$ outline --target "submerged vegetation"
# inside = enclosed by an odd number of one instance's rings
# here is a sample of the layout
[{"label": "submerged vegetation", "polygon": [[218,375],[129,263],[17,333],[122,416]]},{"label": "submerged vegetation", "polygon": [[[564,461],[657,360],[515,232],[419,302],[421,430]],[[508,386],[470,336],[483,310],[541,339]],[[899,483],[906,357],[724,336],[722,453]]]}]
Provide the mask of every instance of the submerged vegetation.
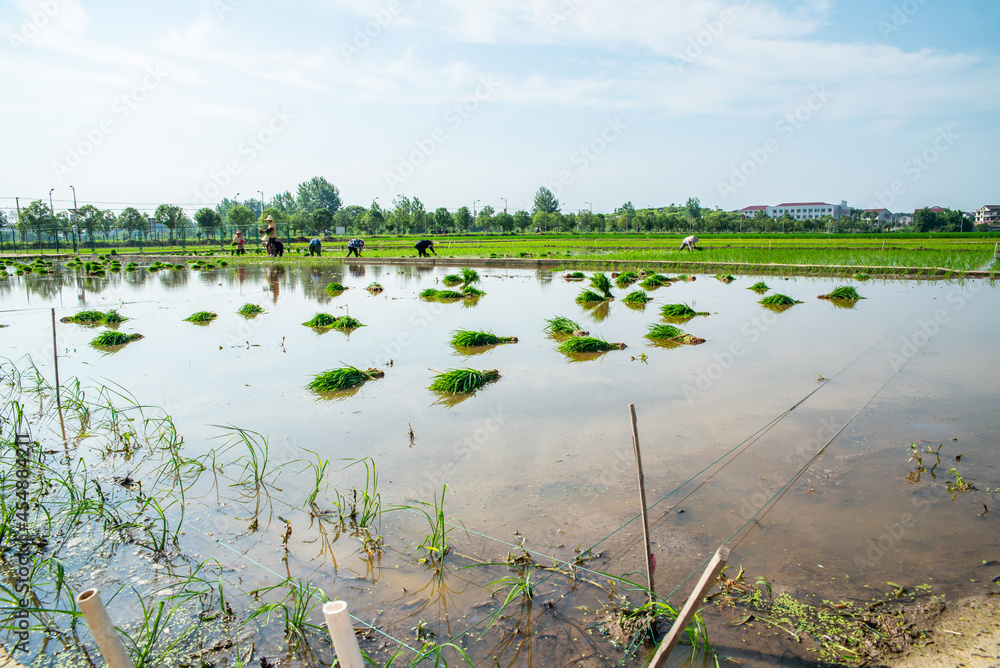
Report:
[{"label": "submerged vegetation", "polygon": [[309,389],[320,392],[337,391],[354,387],[371,380],[384,377],[384,372],[373,368],[362,370],[355,367],[347,367],[329,370],[316,375],[308,385]]},{"label": "submerged vegetation", "polygon": [[437,392],[455,394],[467,394],[476,391],[487,383],[497,381],[500,377],[499,370],[488,370],[482,371],[466,368],[451,370],[438,374],[434,378],[428,389]]},{"label": "submerged vegetation", "polygon": [[497,336],[491,332],[484,331],[458,330],[453,335],[451,341],[451,345],[457,347],[471,347],[488,346],[507,343],[518,343],[517,337],[503,337]]}]

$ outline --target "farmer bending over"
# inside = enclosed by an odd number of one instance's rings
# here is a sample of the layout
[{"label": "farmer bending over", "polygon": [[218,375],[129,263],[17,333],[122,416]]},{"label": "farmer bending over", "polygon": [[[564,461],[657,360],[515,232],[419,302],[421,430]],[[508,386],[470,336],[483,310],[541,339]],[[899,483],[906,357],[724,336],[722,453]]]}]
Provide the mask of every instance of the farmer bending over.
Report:
[{"label": "farmer bending over", "polygon": [[696,236],[692,235],[683,239],[681,246],[679,250],[683,250],[686,248],[690,251],[697,250],[701,250],[695,248],[695,244],[700,240]]},{"label": "farmer bending over", "polygon": [[309,243],[308,248],[308,252],[309,256],[321,256],[321,244],[318,238],[313,238]]},{"label": "farmer bending over", "polygon": [[420,257],[430,257],[427,253],[428,250],[436,256],[433,246],[433,242],[429,240],[421,240],[415,245],[416,251],[417,249]]},{"label": "farmer bending over", "polygon": [[350,240],[347,245],[348,251],[346,257],[350,257],[352,253],[357,257],[360,257],[360,253],[363,249],[364,245],[364,241],[360,239],[355,238]]}]

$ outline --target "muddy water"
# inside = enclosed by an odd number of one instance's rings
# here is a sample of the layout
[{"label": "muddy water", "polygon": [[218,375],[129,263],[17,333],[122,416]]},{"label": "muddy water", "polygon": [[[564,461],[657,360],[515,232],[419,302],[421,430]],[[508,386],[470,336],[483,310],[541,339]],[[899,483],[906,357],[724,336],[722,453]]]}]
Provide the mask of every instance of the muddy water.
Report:
[{"label": "muddy water", "polygon": [[[979,565],[1000,555],[997,357],[994,339],[1000,307],[1000,291],[984,282],[868,282],[855,285],[866,299],[847,309],[815,298],[843,281],[763,277],[773,289],[803,302],[783,312],[770,312],[748,288],[761,277],[742,277],[727,285],[707,276],[650,291],[655,301],[638,310],[614,300],[607,308],[586,309],[573,302],[584,284],[562,281],[560,273],[481,269],[483,299],[445,305],[416,298],[453,269],[330,263],[311,266],[251,266],[204,272],[136,272],[106,279],[80,279],[70,273],[7,278],[0,287],[0,344],[12,360],[26,354],[51,375],[51,316],[112,307],[131,319],[120,328],[146,337],[109,355],[87,345],[95,330],[59,323],[60,376],[118,383],[144,404],[163,406],[180,427],[192,455],[219,446],[220,425],[236,425],[266,435],[274,462],[288,462],[315,452],[331,460],[371,457],[376,462],[383,505],[428,502],[447,484],[446,514],[462,522],[445,578],[405,559],[427,522],[405,510],[382,519],[387,552],[379,563],[363,560],[356,537],[342,536],[325,555],[305,512],[293,514],[294,537],[287,569],[281,560],[280,521],[252,534],[245,530],[253,498],[220,502],[208,491],[189,513],[187,546],[202,557],[222,554],[252,582],[298,572],[350,603],[358,617],[412,643],[416,621],[423,619],[440,641],[459,634],[496,609],[482,586],[507,570],[460,567],[504,557],[519,540],[540,561],[573,559],[575,550],[595,546],[589,568],[640,582],[642,549],[627,403],[636,404],[651,520],[657,591],[681,603],[685,579],[725,540],[733,549],[731,562],[797,596],[869,598],[889,581],[911,586],[927,582],[950,596],[982,591],[997,573]],[[475,657],[504,656],[503,665],[566,665],[572,657],[587,657],[582,665],[614,665],[622,653],[588,631],[596,601],[608,598],[596,574],[591,585],[548,579],[525,617],[536,640],[521,645],[496,626],[491,634],[470,633],[461,640]],[[546,318],[567,315],[593,334],[629,347],[602,355],[567,358],[543,331]],[[685,303],[709,314],[679,325],[707,343],[666,349],[642,337],[664,303]],[[463,367],[501,370],[500,381],[455,404],[426,390],[434,372]],[[387,376],[345,396],[319,396],[305,388],[314,373],[345,365],[382,368]],[[709,613],[719,650],[748,662],[799,661],[795,648],[763,645],[745,653],[737,631],[723,629],[718,613]],[[308,477],[293,463],[267,501],[264,520],[301,504]],[[449,347],[450,333],[461,327],[518,337],[520,342],[470,354]],[[349,314],[367,325],[350,333],[316,331],[300,325],[317,313]],[[940,465],[917,481],[909,443],[940,452]],[[349,488],[364,482],[358,466],[330,474],[329,482]],[[949,494],[952,468],[980,490]],[[200,309],[220,314],[208,327],[182,321]],[[267,312],[249,321],[234,312],[249,301]],[[351,288],[337,297],[322,292],[331,280]],[[363,289],[375,280],[386,289],[376,297]],[[928,469],[939,455],[923,454]]]}]

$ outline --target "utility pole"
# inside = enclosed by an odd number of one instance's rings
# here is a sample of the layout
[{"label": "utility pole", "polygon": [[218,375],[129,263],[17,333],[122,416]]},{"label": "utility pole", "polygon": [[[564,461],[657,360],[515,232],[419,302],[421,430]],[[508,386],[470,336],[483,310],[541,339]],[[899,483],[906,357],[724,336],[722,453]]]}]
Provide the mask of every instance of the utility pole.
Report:
[{"label": "utility pole", "polygon": [[508,201],[507,198],[503,197],[500,198],[505,202],[504,213],[507,214],[508,205]]},{"label": "utility pole", "polygon": [[[54,188],[49,190],[50,206],[50,215],[53,221],[53,231],[56,232],[56,248],[58,251],[58,237],[57,230],[55,230],[56,225],[55,220],[55,216],[52,195]],[[41,255],[42,249],[42,244],[41,235],[39,232],[39,252]]]}]

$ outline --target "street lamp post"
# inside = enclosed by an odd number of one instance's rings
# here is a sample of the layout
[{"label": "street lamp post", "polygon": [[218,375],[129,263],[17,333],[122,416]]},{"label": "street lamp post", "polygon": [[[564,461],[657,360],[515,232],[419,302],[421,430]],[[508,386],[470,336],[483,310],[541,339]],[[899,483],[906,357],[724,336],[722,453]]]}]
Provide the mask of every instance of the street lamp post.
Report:
[{"label": "street lamp post", "polygon": [[[54,229],[55,227],[55,216],[52,195],[54,188],[49,190],[50,206],[50,215],[52,216],[53,224]],[[41,234],[39,234],[39,250],[41,254],[42,249]],[[58,252],[58,236],[56,235],[57,243],[56,249]]]},{"label": "street lamp post", "polygon": [[504,209],[504,213],[507,214],[508,205],[508,201],[507,198],[503,197],[501,197],[505,203]]},{"label": "street lamp post", "polygon": [[260,200],[261,204],[260,211],[260,216],[263,217],[264,209],[264,193],[261,189],[255,192],[257,192],[261,195],[261,199]]},{"label": "street lamp post", "polygon": [[76,221],[78,209],[75,187],[71,185],[70,186],[73,192],[74,208],[70,220],[72,224],[72,238],[73,252],[77,253],[76,231],[77,231]]},{"label": "street lamp post", "polygon": [[475,220],[476,216],[476,204],[480,201],[482,201],[479,199],[475,199],[473,205],[473,217]]}]

